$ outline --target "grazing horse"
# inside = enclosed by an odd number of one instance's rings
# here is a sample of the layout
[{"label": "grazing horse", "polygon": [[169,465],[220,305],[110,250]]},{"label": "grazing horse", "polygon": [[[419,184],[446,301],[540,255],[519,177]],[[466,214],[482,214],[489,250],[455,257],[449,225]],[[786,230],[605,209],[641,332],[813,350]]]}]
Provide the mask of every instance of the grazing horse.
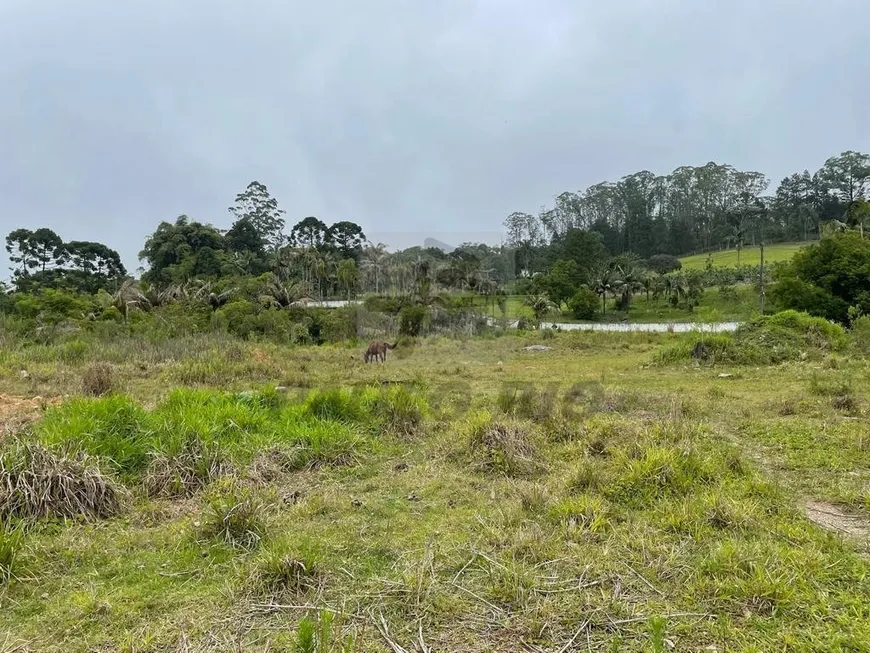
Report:
[{"label": "grazing horse", "polygon": [[385,362],[387,350],[396,348],[398,342],[391,344],[386,342],[372,341],[364,354],[364,362],[367,363],[373,359],[376,361]]}]

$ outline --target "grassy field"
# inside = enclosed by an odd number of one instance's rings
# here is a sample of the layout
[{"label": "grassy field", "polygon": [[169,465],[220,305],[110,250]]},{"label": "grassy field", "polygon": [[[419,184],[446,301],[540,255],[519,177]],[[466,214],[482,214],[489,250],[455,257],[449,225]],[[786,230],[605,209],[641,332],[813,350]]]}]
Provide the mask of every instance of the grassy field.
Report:
[{"label": "grassy field", "polygon": [[[810,243],[804,242],[795,242],[791,243],[778,243],[765,246],[765,263],[772,263],[789,260],[799,249]],[[712,262],[715,267],[734,267],[738,265],[736,248],[712,253]],[[760,265],[760,247],[743,247],[740,253],[740,265]],[[708,258],[707,253],[680,258],[683,269],[705,269]]]},{"label": "grassy field", "polygon": [[[217,336],[149,342],[79,342],[50,346],[8,346],[1,350],[3,472],[23,489],[40,482],[21,470],[56,470],[78,501],[103,516],[30,519],[14,530],[8,514],[0,551],[0,651],[785,651],[870,651],[870,566],[867,523],[870,512],[870,438],[865,390],[870,364],[851,352],[827,353],[769,367],[653,363],[661,348],[684,342],[676,335],[567,333],[403,341],[383,366],[363,366],[360,345],[297,348],[241,343]],[[62,513],[70,502],[30,495],[30,505]],[[115,391],[97,399],[82,394],[111,388]],[[523,349],[533,343],[551,347],[546,352]]]}]

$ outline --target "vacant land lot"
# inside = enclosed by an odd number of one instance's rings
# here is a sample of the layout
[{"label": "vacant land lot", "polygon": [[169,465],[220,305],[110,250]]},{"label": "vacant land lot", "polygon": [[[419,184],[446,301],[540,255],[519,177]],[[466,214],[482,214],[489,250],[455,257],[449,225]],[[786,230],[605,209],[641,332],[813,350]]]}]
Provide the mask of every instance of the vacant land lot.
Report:
[{"label": "vacant land lot", "polygon": [[[764,254],[766,263],[772,263],[790,260],[795,253],[809,242],[794,242],[792,243],[778,243],[765,246]],[[737,249],[720,251],[712,253],[712,264],[716,267],[736,267],[738,263]],[[741,249],[739,265],[760,265],[760,247],[745,247]],[[686,257],[680,259],[684,269],[705,269],[709,255],[705,253]]]},{"label": "vacant land lot", "polygon": [[0,651],[587,651],[679,651],[866,650],[870,647],[870,561],[867,556],[867,517],[870,510],[870,427],[866,421],[868,364],[850,351],[805,356],[772,367],[670,362],[658,352],[683,342],[676,335],[568,333],[544,339],[538,334],[475,339],[403,341],[383,365],[362,365],[362,346],[287,347],[249,344],[217,337],[10,347],[0,353],[3,399],[28,398],[4,438],[0,569]]}]

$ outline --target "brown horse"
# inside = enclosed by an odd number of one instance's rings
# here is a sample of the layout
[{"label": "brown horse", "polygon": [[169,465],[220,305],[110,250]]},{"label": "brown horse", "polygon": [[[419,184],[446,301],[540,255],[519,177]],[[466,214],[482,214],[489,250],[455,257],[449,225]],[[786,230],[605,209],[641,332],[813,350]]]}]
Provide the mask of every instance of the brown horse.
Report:
[{"label": "brown horse", "polygon": [[390,344],[386,342],[372,341],[364,354],[364,362],[367,363],[373,359],[376,361],[385,362],[387,349],[395,349],[398,343]]}]

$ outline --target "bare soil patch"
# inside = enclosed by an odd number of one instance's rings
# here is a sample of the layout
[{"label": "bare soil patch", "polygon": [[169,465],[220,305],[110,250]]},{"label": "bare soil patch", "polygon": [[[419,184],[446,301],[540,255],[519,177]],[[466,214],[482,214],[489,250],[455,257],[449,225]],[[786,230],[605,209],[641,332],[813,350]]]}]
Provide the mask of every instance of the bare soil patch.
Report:
[{"label": "bare soil patch", "polygon": [[59,398],[52,398],[48,399],[40,396],[36,396],[31,398],[12,395],[0,394],[0,438],[16,431],[31,422],[40,417],[46,407],[57,402]]},{"label": "bare soil patch", "polygon": [[826,502],[811,500],[806,503],[804,508],[807,518],[823,528],[836,531],[853,537],[865,539],[870,538],[870,519],[864,516],[845,513],[837,505]]}]

